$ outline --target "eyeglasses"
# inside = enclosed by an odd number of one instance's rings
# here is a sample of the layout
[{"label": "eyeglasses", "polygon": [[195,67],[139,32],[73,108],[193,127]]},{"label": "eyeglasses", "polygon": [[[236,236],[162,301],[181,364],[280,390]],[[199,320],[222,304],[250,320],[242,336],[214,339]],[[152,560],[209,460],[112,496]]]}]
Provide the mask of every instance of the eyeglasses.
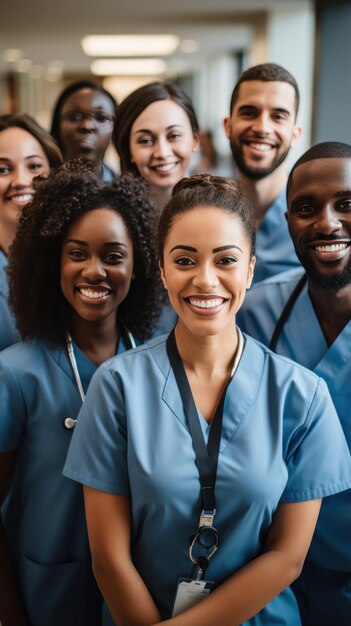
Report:
[{"label": "eyeglasses", "polygon": [[96,127],[105,127],[114,122],[115,116],[111,115],[101,112],[91,113],[73,112],[69,112],[61,115],[61,120],[73,125],[80,124],[83,120],[87,119],[91,119]]}]

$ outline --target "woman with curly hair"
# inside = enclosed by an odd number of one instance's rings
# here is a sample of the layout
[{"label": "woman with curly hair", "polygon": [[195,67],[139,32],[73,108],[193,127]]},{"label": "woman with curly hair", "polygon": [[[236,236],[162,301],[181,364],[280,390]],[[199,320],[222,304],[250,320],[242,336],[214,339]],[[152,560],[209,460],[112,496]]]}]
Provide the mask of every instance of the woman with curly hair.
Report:
[{"label": "woman with curly hair", "polygon": [[8,305],[8,283],[7,274],[8,252],[15,235],[22,209],[32,201],[34,192],[33,181],[34,177],[47,173],[52,168],[62,163],[62,159],[59,149],[52,137],[29,116],[25,114],[0,115],[0,350],[14,343],[19,340],[19,335],[12,315]]},{"label": "woman with curly hair", "polygon": [[159,228],[159,253],[162,278],[179,319],[172,333],[112,359],[101,366],[91,382],[72,441],[63,473],[84,485],[86,516],[95,574],[117,626],[215,626],[301,626],[298,608],[289,584],[299,575],[317,520],[321,498],[351,487],[351,466],[349,452],[337,415],[324,381],[302,367],[275,354],[242,333],[234,321],[253,278],[255,237],[253,212],[237,184],[231,180],[207,175],[180,180],[162,215]]},{"label": "woman with curly hair", "polygon": [[158,308],[157,257],[153,235],[152,212],[139,182],[126,176],[110,185],[100,186],[93,174],[66,164],[39,183],[32,205],[24,209],[9,262],[10,300],[23,341],[3,351],[0,357],[0,499],[2,506],[3,537],[0,541],[0,619],[3,626],[63,626],[97,626],[102,623],[102,599],[92,573],[85,523],[82,489],[61,474],[79,409],[93,373],[103,361],[130,348],[150,335]]}]

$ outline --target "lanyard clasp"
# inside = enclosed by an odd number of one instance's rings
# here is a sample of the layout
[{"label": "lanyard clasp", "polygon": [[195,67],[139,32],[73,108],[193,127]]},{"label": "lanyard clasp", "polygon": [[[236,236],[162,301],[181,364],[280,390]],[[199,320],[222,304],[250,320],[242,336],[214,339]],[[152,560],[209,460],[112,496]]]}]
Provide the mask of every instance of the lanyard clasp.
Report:
[{"label": "lanyard clasp", "polygon": [[216,513],[216,509],[208,510],[204,510],[204,508],[201,512],[198,527],[199,529],[205,526],[209,526],[212,527]]}]

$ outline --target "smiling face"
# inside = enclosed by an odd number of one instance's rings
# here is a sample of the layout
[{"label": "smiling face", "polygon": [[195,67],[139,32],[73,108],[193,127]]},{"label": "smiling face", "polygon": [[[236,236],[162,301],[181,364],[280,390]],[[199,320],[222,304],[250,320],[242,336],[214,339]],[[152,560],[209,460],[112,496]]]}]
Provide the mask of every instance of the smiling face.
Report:
[{"label": "smiling face", "polygon": [[12,127],[0,132],[0,230],[11,233],[15,231],[23,207],[32,201],[34,193],[32,181],[35,176],[49,172],[49,163],[41,144],[26,130],[16,127]]},{"label": "smiling face", "polygon": [[61,288],[64,296],[71,307],[73,315],[73,325],[77,325],[83,320],[94,323],[109,323],[115,328],[118,305],[124,300],[128,293],[133,271],[133,246],[126,226],[120,215],[108,208],[99,208],[86,213],[73,222],[64,239],[62,247],[61,264]]},{"label": "smiling face", "polygon": [[335,289],[342,288],[351,283],[351,158],[320,158],[303,163],[294,169],[288,196],[288,210],[287,217],[289,229],[298,258],[306,270],[309,279],[316,287]]},{"label": "smiling face", "polygon": [[67,98],[62,108],[60,126],[60,137],[63,151],[66,161],[79,157],[84,157],[100,165],[111,139],[115,112],[112,101],[104,93],[88,88],[84,88],[77,91]]},{"label": "smiling face", "polygon": [[296,106],[295,92],[293,86],[285,82],[252,80],[243,82],[240,86],[238,97],[234,104],[231,116],[225,119],[224,123],[227,136],[229,140],[233,156],[240,171],[250,179],[258,180],[267,176],[277,169],[285,160],[291,146],[296,144],[302,130],[295,124]]},{"label": "smiling face", "polygon": [[198,140],[194,136],[188,116],[181,106],[169,99],[154,102],[145,108],[132,125],[130,137],[130,148],[131,160],[136,166],[140,174],[150,185],[166,189],[171,189],[182,178],[186,175],[192,153],[198,144]]},{"label": "smiling face", "polygon": [[255,259],[250,253],[250,242],[239,218],[217,207],[205,207],[201,206],[178,215],[171,227],[165,242],[161,275],[172,305],[179,318],[179,324],[183,325],[195,335],[213,335],[233,329],[236,314],[244,299],[246,290],[251,284]]}]

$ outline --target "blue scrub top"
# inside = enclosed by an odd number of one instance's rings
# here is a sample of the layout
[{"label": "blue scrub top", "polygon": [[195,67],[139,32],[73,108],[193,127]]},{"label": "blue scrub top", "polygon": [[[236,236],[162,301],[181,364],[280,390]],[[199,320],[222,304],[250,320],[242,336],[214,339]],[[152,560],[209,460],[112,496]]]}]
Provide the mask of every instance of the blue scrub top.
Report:
[{"label": "blue scrub top", "polygon": [[154,334],[153,332],[152,338],[166,334],[169,334],[175,326],[177,321],[177,316],[172,306],[168,303],[162,307],[161,312],[156,324]]},{"label": "blue scrub top", "polygon": [[[134,562],[157,604],[164,619],[171,614],[178,578],[194,576],[194,567],[188,558],[188,540],[197,528],[201,508],[199,480],[192,443],[179,392],[166,352],[166,337],[161,337],[135,350],[113,359],[102,365],[94,376],[73,437],[64,471],[65,475],[99,490],[132,498],[132,549]],[[217,514],[215,523],[220,535],[220,547],[210,563],[207,577],[218,585],[245,564],[260,554],[275,511],[280,502],[296,502],[326,496],[351,486],[351,466],[347,446],[325,383],[307,370],[269,351],[248,337],[235,377],[229,385],[225,400],[216,489]],[[294,594],[288,588],[262,610],[259,618],[250,619],[246,624],[301,626]],[[207,440],[209,425],[199,413],[200,424]]]},{"label": "blue scrub top", "polygon": [[285,214],[287,209],[286,200],[286,192],[284,187],[284,189],[264,214],[263,220],[257,230],[256,237],[256,264],[254,274],[253,282],[256,283],[277,274],[296,267],[301,267],[295,252],[294,247],[288,229]]},{"label": "blue scrub top", "polygon": [[[82,488],[61,475],[73,430],[67,430],[63,424],[65,417],[76,418],[81,407],[81,399],[65,347],[53,349],[40,339],[18,343],[0,354],[0,451],[17,450],[15,470],[9,493],[2,508],[2,515],[21,593],[32,626],[97,626],[102,623],[102,599],[92,574],[86,528]],[[74,351],[83,387],[86,391],[97,366],[74,344]],[[121,339],[119,346],[120,353],[126,349]]]},{"label": "blue scrub top", "polygon": [[7,267],[8,261],[6,256],[0,248],[0,350],[1,350],[20,341],[20,336],[16,328],[15,320],[8,303],[8,286]]},{"label": "blue scrub top", "polygon": [[116,173],[108,166],[104,163],[102,165],[102,174],[101,181],[105,183],[110,183],[114,181],[117,177]]},{"label": "blue scrub top", "polygon": [[[291,313],[282,330],[277,343],[276,351],[296,361],[312,370],[326,381],[346,437],[350,451],[351,448],[351,320],[344,328],[332,345],[328,347],[308,292],[306,284],[293,308]],[[351,519],[351,491],[346,491],[338,495],[324,500],[308,559],[324,568],[351,572],[351,543],[350,539]],[[287,300],[303,273],[302,269],[284,273],[254,286],[247,294],[245,301],[237,317],[237,322],[241,329],[265,344],[269,344],[277,322]]]}]

